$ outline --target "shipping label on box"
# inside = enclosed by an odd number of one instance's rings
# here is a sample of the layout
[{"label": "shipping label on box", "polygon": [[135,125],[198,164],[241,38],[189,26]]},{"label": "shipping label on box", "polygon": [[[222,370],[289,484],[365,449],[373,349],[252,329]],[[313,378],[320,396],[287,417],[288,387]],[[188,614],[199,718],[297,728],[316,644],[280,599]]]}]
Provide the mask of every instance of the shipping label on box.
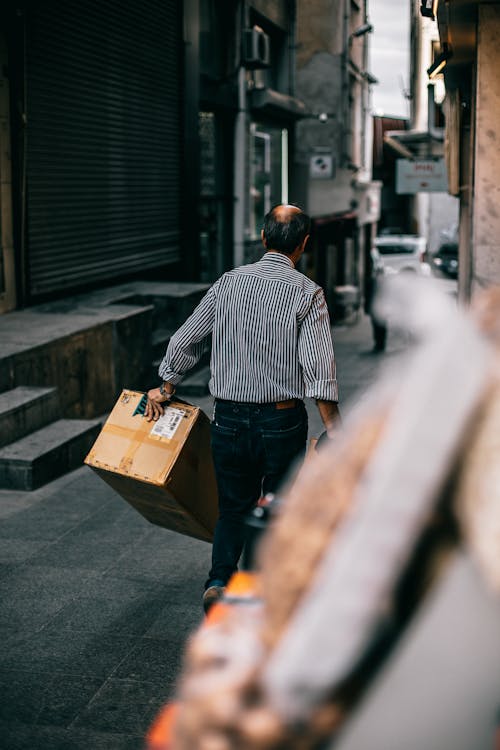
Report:
[{"label": "shipping label on box", "polygon": [[169,439],[173,438],[177,429],[181,423],[183,417],[187,416],[186,411],[172,406],[167,406],[164,411],[164,414],[155,422],[150,434]]}]

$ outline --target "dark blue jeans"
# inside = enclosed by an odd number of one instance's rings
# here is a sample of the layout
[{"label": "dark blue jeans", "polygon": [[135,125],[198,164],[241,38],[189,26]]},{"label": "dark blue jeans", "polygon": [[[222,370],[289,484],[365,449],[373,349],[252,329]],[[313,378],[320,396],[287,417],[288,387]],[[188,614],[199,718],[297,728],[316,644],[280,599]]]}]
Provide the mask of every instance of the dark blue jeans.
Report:
[{"label": "dark blue jeans", "polygon": [[219,494],[219,516],[215,531],[212,554],[212,566],[206,586],[215,582],[224,585],[236,569],[243,549],[246,534],[245,519],[262,495],[276,491],[288,473],[294,462],[305,455],[308,425],[306,408],[301,400],[290,408],[278,409],[275,404],[259,404],[241,403],[216,400],[214,419],[211,426],[212,450]]}]

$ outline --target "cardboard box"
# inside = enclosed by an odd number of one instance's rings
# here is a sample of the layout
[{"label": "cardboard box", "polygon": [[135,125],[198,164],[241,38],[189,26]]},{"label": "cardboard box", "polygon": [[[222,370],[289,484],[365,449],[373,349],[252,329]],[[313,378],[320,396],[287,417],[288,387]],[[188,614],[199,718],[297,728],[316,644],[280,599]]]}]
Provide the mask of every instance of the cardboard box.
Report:
[{"label": "cardboard box", "polygon": [[210,446],[210,422],[201,409],[183,402],[172,401],[165,409],[165,414],[155,422],[148,422],[143,416],[146,396],[142,393],[124,389],[85,460],[102,478],[150,522],[211,543],[217,517],[217,491]]}]

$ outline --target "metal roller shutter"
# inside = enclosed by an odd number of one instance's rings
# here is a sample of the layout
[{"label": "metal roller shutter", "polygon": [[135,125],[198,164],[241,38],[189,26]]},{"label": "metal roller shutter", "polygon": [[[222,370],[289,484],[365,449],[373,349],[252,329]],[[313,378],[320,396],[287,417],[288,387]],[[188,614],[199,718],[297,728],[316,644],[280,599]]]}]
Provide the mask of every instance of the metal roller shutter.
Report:
[{"label": "metal roller shutter", "polygon": [[180,84],[181,3],[171,0],[85,2],[66,0],[62,3],[53,1],[30,4],[26,67],[28,115],[27,154],[27,222],[29,265],[29,288],[32,297],[119,277],[176,261],[179,257],[179,184],[181,151]]}]

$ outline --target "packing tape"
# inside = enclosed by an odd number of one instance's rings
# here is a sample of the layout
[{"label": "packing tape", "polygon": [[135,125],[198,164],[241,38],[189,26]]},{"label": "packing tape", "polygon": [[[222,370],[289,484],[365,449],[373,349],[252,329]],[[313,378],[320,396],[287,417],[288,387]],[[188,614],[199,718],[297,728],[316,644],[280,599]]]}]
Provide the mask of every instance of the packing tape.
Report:
[{"label": "packing tape", "polygon": [[[139,476],[131,471],[134,457],[142,444],[147,443],[157,445],[162,443],[162,438],[158,436],[152,436],[147,432],[144,431],[143,425],[135,431],[131,431],[131,429],[114,424],[104,424],[103,431],[104,432],[124,438],[130,441],[130,445],[122,457],[117,468],[125,472],[130,475]],[[172,438],[168,441],[168,445],[177,449],[179,441]],[[165,468],[159,469],[159,476],[165,475]]]}]

